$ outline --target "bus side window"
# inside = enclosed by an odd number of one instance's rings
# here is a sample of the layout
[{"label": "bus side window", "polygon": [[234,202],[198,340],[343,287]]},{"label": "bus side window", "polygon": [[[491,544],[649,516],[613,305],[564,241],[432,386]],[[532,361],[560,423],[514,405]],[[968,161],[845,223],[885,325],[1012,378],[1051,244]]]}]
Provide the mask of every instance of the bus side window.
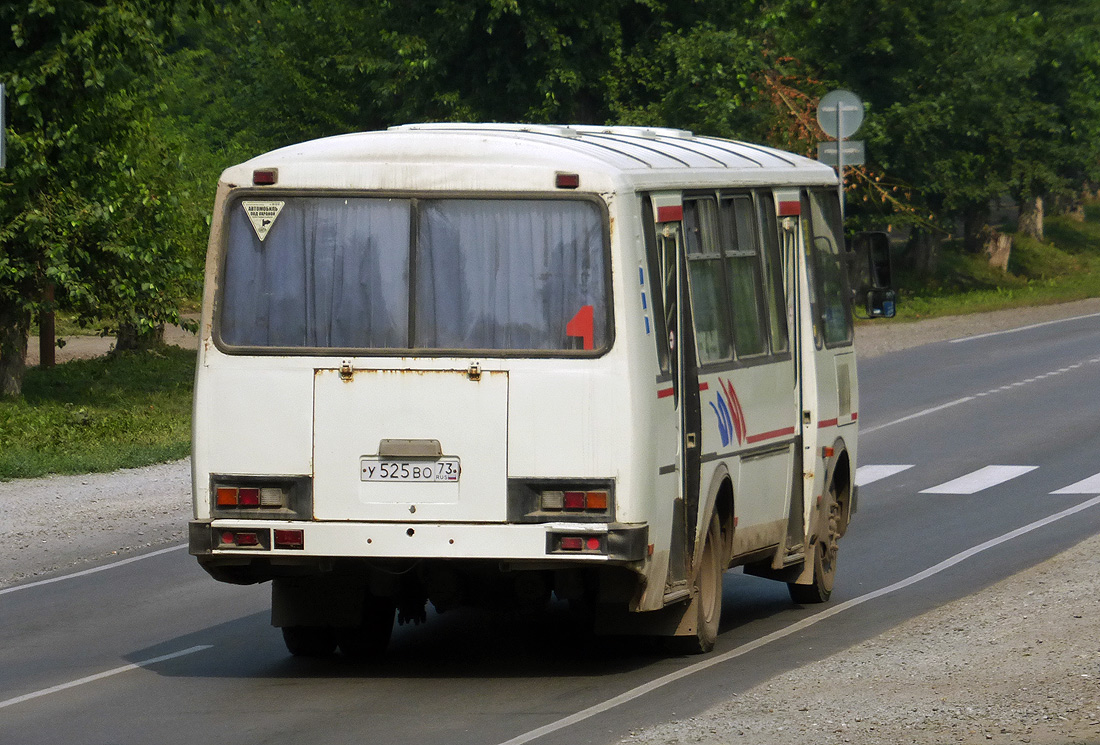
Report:
[{"label": "bus side window", "polygon": [[650,297],[659,370],[663,374],[669,374],[671,370],[669,360],[669,338],[666,320],[665,293],[662,280],[664,274],[658,249],[657,228],[651,200],[647,196],[642,199],[642,216],[644,223],[643,231],[645,243],[647,274],[647,285]]},{"label": "bus side window", "polygon": [[746,194],[723,200],[722,207],[724,253],[730,290],[730,308],[733,318],[732,324],[735,350],[739,358],[761,355],[769,351],[764,322],[764,313],[760,260],[760,241],[753,214],[752,197]]},{"label": "bus side window", "polygon": [[727,309],[722,272],[722,258],[717,239],[717,206],[714,198],[706,197],[684,202],[684,238],[688,267],[695,335],[700,364],[730,360],[732,356]]},{"label": "bus side window", "polygon": [[757,200],[760,228],[763,239],[763,269],[764,293],[768,315],[772,354],[782,354],[788,351],[788,334],[786,301],[784,296],[779,238],[777,231],[777,219],[774,200],[771,192],[757,193]]}]

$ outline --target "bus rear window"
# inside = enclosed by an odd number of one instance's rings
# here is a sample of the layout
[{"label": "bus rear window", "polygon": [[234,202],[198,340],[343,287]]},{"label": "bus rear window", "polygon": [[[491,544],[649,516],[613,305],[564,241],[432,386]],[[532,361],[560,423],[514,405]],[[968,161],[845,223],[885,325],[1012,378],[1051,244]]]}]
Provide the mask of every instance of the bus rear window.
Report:
[{"label": "bus rear window", "polygon": [[462,350],[554,352],[604,349],[609,343],[605,226],[600,209],[591,201],[516,199],[398,199],[323,197],[288,197],[263,203],[275,217],[261,229],[244,201],[231,204],[219,317],[220,341],[232,347],[333,350]]}]

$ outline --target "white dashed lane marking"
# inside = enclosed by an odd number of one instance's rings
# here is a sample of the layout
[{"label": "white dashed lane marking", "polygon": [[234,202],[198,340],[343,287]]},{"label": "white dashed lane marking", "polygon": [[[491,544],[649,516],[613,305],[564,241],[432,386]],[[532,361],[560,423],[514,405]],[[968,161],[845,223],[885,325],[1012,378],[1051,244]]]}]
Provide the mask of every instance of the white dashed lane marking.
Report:
[{"label": "white dashed lane marking", "polygon": [[1051,493],[1056,495],[1065,494],[1100,494],[1100,473],[1094,475]]},{"label": "white dashed lane marking", "polygon": [[[1038,466],[1012,466],[995,465],[982,468],[960,477],[923,490],[919,493],[948,494],[964,495],[976,493],[985,489],[1001,484],[1038,469]],[[916,467],[912,464],[904,465],[873,464],[857,467],[855,481],[856,486],[864,486],[890,477]],[[1052,495],[1100,495],[1100,472],[1048,493]]]},{"label": "white dashed lane marking", "polygon": [[912,468],[914,465],[869,465],[858,467],[856,472],[855,483],[859,487],[883,479]]},{"label": "white dashed lane marking", "polygon": [[973,494],[1016,478],[1036,469],[1036,466],[991,465],[939,485],[921,491],[920,493],[966,495]]}]

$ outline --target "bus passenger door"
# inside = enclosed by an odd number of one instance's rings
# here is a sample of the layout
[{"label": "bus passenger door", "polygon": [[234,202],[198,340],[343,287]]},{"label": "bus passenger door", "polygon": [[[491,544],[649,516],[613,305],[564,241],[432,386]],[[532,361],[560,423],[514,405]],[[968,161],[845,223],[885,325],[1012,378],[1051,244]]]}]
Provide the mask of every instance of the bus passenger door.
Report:
[{"label": "bus passenger door", "polygon": [[677,441],[677,493],[673,507],[668,579],[671,584],[689,579],[694,550],[699,508],[699,491],[701,436],[700,395],[694,333],[690,312],[690,299],[682,238],[682,203],[677,193],[674,206],[668,206],[669,197],[655,196],[657,263],[663,303],[662,326],[667,337],[668,363],[676,417]]},{"label": "bus passenger door", "polygon": [[[780,264],[780,280],[784,297],[792,367],[792,398],[795,433],[794,461],[792,465],[787,516],[786,544],[777,554],[773,569],[781,569],[790,560],[803,555],[805,535],[805,464],[807,460],[806,449],[814,447],[815,438],[806,434],[805,402],[807,394],[805,387],[805,352],[807,348],[803,334],[805,330],[801,313],[802,305],[801,288],[805,280],[800,269],[800,249],[798,217],[801,211],[800,195],[797,189],[776,189],[774,206],[764,210],[778,230],[778,256]],[[812,353],[808,362],[812,365]],[[816,395],[812,389],[808,395]]]},{"label": "bus passenger door", "polygon": [[[812,368],[804,365],[804,409],[813,409],[815,441],[811,461],[807,452],[806,470],[813,472],[813,478],[807,478],[806,499],[815,503],[830,490],[828,467],[831,458],[824,455],[827,449],[838,453],[842,447],[853,467],[856,462],[856,436],[858,413],[853,323],[845,262],[842,214],[835,190],[831,188],[802,189],[801,198],[801,222],[807,281],[808,313],[803,313],[804,321],[811,329],[803,336],[807,354],[813,358]],[[841,503],[837,529],[841,535],[847,523],[849,503],[845,494],[836,494]]]}]

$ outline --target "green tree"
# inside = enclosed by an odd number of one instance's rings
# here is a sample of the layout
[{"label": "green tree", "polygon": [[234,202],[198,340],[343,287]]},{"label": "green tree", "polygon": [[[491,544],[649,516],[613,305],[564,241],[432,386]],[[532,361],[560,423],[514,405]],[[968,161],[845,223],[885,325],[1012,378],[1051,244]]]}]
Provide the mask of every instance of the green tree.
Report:
[{"label": "green tree", "polygon": [[917,213],[947,225],[957,221],[972,244],[986,221],[989,200],[1011,194],[1019,203],[1080,188],[1097,164],[1095,128],[1100,121],[1096,72],[1100,3],[1048,2],[1043,13],[1017,0],[918,0],[900,5],[886,0],[855,0],[849,3],[818,3],[813,0],[791,0],[787,6],[793,21],[781,29],[782,43],[826,78],[859,93],[870,109],[861,137],[867,141],[869,156],[890,176],[911,187]]},{"label": "green tree", "polygon": [[[8,166],[0,179],[0,395],[19,395],[32,314],[48,309],[42,300],[47,284],[56,285],[60,305],[70,304],[85,318],[111,313],[115,319],[175,320],[179,314],[159,291],[165,265],[175,260],[172,248],[160,245],[155,204],[166,195],[138,179],[126,165],[126,153],[144,139],[141,88],[161,57],[161,25],[171,7],[167,4],[137,0],[28,0],[0,5],[0,26],[13,32],[0,38],[0,69],[9,92]],[[157,259],[149,261],[150,246]]]}]

